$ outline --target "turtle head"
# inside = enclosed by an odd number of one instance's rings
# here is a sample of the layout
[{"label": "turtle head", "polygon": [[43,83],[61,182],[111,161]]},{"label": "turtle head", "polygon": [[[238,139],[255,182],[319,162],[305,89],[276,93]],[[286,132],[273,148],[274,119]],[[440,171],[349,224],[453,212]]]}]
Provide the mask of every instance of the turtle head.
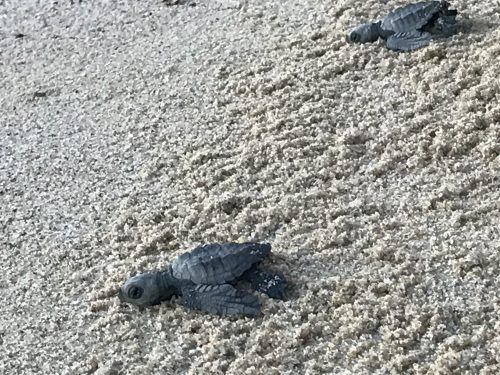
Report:
[{"label": "turtle head", "polygon": [[349,43],[361,43],[374,42],[380,37],[378,25],[377,23],[365,23],[357,26],[349,31],[349,32],[346,36],[346,41]]},{"label": "turtle head", "polygon": [[140,306],[149,306],[157,304],[164,299],[161,284],[158,273],[142,273],[128,279],[118,291],[118,296],[121,301]]}]

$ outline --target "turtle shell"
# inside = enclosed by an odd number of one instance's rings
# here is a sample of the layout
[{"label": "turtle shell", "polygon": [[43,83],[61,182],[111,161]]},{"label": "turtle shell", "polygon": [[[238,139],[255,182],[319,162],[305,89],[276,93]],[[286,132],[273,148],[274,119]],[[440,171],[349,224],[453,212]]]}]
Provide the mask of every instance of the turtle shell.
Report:
[{"label": "turtle shell", "polygon": [[211,285],[228,283],[238,278],[254,264],[263,260],[269,253],[272,245],[263,243],[230,243],[220,243],[210,244],[198,247],[192,251],[181,255],[172,263],[172,273],[175,278],[182,280],[188,280],[196,284],[209,284]]},{"label": "turtle shell", "polygon": [[439,15],[440,11],[448,6],[446,2],[442,1],[429,1],[425,2],[419,2],[411,4],[395,9],[382,19],[380,26],[383,31],[392,31],[395,33],[403,33],[421,29],[428,24],[434,21]]}]

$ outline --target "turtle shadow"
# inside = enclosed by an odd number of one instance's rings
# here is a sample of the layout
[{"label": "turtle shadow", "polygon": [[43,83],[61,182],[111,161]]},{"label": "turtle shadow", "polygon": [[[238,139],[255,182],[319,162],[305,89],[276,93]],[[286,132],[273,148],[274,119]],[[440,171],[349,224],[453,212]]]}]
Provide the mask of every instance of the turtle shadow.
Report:
[{"label": "turtle shadow", "polygon": [[463,18],[459,24],[458,31],[466,34],[475,35],[483,35],[491,33],[491,30],[496,29],[500,26],[499,23],[483,19]]},{"label": "turtle shadow", "polygon": [[196,6],[196,2],[188,0],[162,0],[163,5],[168,7],[177,6],[181,6],[185,5],[193,7]]},{"label": "turtle shadow", "polygon": [[[294,254],[281,254],[271,253],[268,259],[264,260],[260,267],[272,273],[283,274],[287,281],[285,296],[284,301],[290,301],[299,299],[305,296],[311,289],[315,289],[315,285],[323,283],[326,279],[346,273],[349,274],[349,270],[345,269],[345,265],[341,266],[336,262],[332,262],[327,255],[320,252],[316,252],[316,256],[310,257],[303,256],[301,252]],[[310,249],[304,252],[314,254],[316,250]]]}]

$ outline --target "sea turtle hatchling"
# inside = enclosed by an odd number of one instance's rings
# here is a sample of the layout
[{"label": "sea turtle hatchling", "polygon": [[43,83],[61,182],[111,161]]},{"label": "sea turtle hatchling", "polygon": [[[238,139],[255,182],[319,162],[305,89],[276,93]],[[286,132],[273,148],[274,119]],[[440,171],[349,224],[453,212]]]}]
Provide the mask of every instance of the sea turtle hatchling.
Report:
[{"label": "sea turtle hatchling", "polygon": [[360,43],[375,42],[378,38],[382,38],[385,42],[387,47],[392,50],[411,51],[428,45],[433,36],[449,36],[455,33],[457,29],[456,20],[457,10],[449,9],[450,4],[446,1],[425,1],[411,4],[398,8],[392,11],[380,20],[359,25],[351,30],[346,37],[347,42],[352,43]]},{"label": "sea turtle hatchling", "polygon": [[157,304],[174,296],[180,296],[186,306],[213,314],[224,315],[236,314],[249,315],[260,315],[261,307],[258,297],[249,292],[235,288],[235,284],[240,281],[247,282],[253,289],[266,294],[272,298],[283,299],[287,281],[282,275],[269,273],[256,267],[271,251],[271,245],[266,243],[256,243],[252,242],[242,243],[227,242],[210,244],[198,247],[191,251],[181,255],[170,265],[164,271],[143,273],[129,278],[119,290],[118,295],[120,300],[140,306],[148,306]]}]

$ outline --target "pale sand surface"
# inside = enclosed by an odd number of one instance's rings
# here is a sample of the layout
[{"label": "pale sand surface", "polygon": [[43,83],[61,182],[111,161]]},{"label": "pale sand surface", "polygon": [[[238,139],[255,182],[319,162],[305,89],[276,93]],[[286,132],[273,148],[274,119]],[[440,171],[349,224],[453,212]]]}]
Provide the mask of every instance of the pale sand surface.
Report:
[{"label": "pale sand surface", "polygon": [[[500,142],[500,19],[497,0],[455,2],[468,31],[411,54],[392,53],[379,44],[349,47],[344,40],[345,31],[363,19],[374,18],[399,5],[401,1],[196,1],[196,6],[183,5],[171,7],[154,1],[86,1],[72,5],[67,1],[0,1],[0,14],[0,258],[0,373],[5,374],[322,374],[500,374]],[[203,242],[261,240],[272,242],[275,256],[268,263],[288,276],[292,284],[289,302],[273,301],[261,295],[264,314],[262,319],[221,318],[185,309],[177,300],[144,311],[118,303],[115,290],[131,272],[162,268],[179,254]],[[46,97],[34,97],[34,92],[46,92]]]}]

